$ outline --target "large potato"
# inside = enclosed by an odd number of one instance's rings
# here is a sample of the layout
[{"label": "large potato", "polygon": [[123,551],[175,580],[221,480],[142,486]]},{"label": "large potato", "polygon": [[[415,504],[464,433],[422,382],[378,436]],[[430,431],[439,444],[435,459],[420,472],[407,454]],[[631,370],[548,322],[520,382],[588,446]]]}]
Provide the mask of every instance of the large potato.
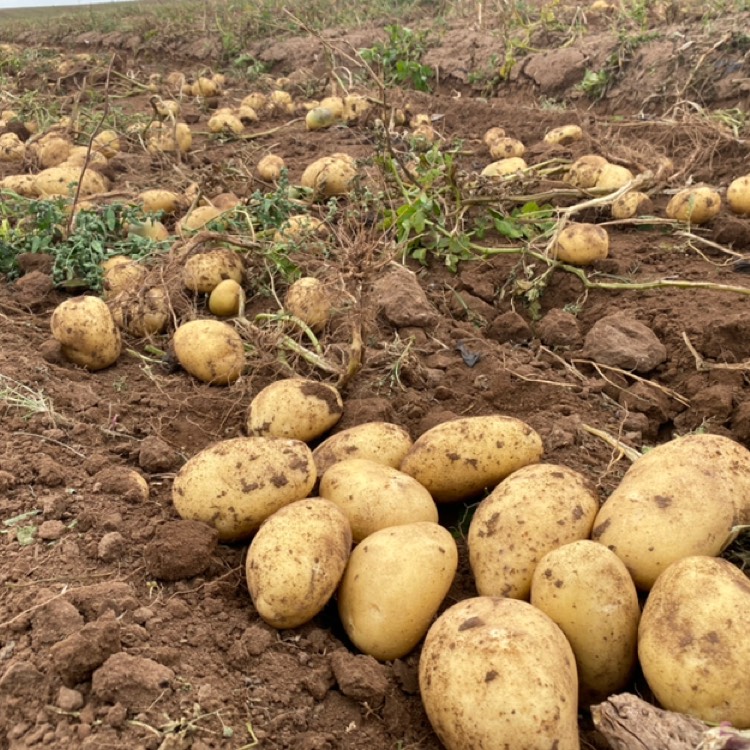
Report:
[{"label": "large potato", "polygon": [[85,197],[98,193],[106,192],[108,188],[108,181],[102,174],[90,169],[82,173],[80,168],[62,165],[43,170],[35,177],[34,188],[42,197],[51,196],[74,196],[80,181],[80,196]]},{"label": "large potato", "polygon": [[296,501],[282,508],[266,519],[253,539],[248,551],[245,568],[248,588],[255,607],[262,619],[274,628],[294,628],[307,622],[320,612],[333,595],[342,577],[350,554],[352,538],[348,520],[335,504],[320,498],[309,498]]},{"label": "large potato", "polygon": [[602,545],[588,540],[579,540],[557,548],[544,556],[535,569],[531,587],[531,604],[545,613],[562,629],[573,649],[576,659],[581,703],[588,705],[605,700],[608,696],[624,689],[632,674],[636,660],[638,626],[640,611],[637,592],[626,567],[615,554]]},{"label": "large potato", "polygon": [[107,301],[117,326],[136,337],[146,337],[161,333],[166,329],[170,316],[170,304],[168,295],[164,287],[157,286],[135,294],[124,292]]},{"label": "large potato", "polygon": [[521,599],[528,598],[533,574],[540,559],[551,550],[574,541],[588,538],[599,507],[598,495],[590,482],[576,471],[556,464],[538,464],[522,467],[503,481],[479,504],[471,521],[467,540],[470,562],[477,589],[481,595],[500,596]]},{"label": "large potato", "polygon": [[705,186],[698,186],[684,189],[680,191],[672,197],[667,206],[665,211],[668,218],[699,225],[706,223],[712,219],[721,211],[721,198],[718,192],[712,188]]},{"label": "large potato", "polygon": [[181,366],[192,375],[202,381],[214,385],[225,385],[237,380],[242,373],[245,362],[244,346],[241,337],[231,325],[217,320],[194,320],[180,325],[174,333],[172,343],[175,355]]},{"label": "large potato", "polygon": [[649,590],[659,575],[672,563],[685,557],[696,555],[718,556],[728,538],[738,511],[736,502],[747,508],[748,459],[736,460],[746,451],[730,448],[728,440],[707,436],[692,436],[687,443],[673,441],[648,452],[634,463],[598,512],[591,538],[609,547],[626,565],[637,587],[642,590]]},{"label": "large potato", "polygon": [[302,277],[294,282],[288,289],[284,302],[285,309],[308,325],[313,332],[320,333],[325,327],[330,317],[333,306],[332,294],[320,279],[313,277]]},{"label": "large potato", "polygon": [[526,602],[496,597],[477,597],[461,601],[442,614],[429,630],[420,655],[419,670],[420,693],[428,717],[437,735],[447,750],[509,749],[540,750],[579,750],[579,739],[577,717],[577,679],[574,655],[562,631],[549,617]]},{"label": "large potato", "polygon": [[262,389],[252,400],[248,410],[247,429],[249,434],[293,438],[307,442],[323,434],[338,422],[343,412],[343,404],[340,394],[334,386],[311,380],[299,378],[289,378],[274,382]]},{"label": "large potato", "polygon": [[318,476],[322,476],[328,468],[338,461],[354,458],[366,458],[397,468],[413,444],[411,437],[405,429],[392,423],[378,421],[363,423],[334,434],[318,445],[313,452]]},{"label": "large potato", "polygon": [[728,187],[726,195],[727,199],[727,203],[731,211],[736,214],[745,216],[750,214],[750,174],[746,174],[733,180]]},{"label": "large potato", "polygon": [[185,287],[192,291],[203,293],[210,293],[222,281],[226,279],[232,279],[240,285],[243,279],[244,267],[242,258],[238,253],[227,249],[215,249],[190,256],[184,263],[182,274],[182,280]]},{"label": "large potato", "polygon": [[341,621],[350,639],[359,650],[380,660],[390,660],[403,657],[415,647],[427,631],[455,576],[458,558],[456,545],[450,533],[443,527],[431,522],[418,522],[381,529],[365,539],[353,550],[339,588],[338,605]]},{"label": "large potato", "polygon": [[105,302],[98,297],[88,296],[80,296],[63,301],[54,311],[51,318],[51,329],[53,337],[60,342],[63,355],[72,362],[93,371],[108,367],[118,359],[121,351],[121,339],[119,331]]},{"label": "large potato", "polygon": [[144,281],[148,273],[148,269],[141,263],[127,256],[115,255],[100,263],[103,274],[103,299],[114,297],[123,292],[130,292],[135,293]]},{"label": "large potato", "polygon": [[320,495],[334,502],[348,518],[351,524],[354,541],[358,542],[379,529],[421,521],[438,522],[438,510],[429,492],[413,478],[394,468],[372,460],[355,458],[339,461],[329,468],[321,478],[319,491]]},{"label": "large potato", "polygon": [[602,171],[609,163],[604,157],[593,154],[586,154],[577,159],[570,167],[564,178],[565,181],[575,187],[586,189],[594,188],[600,176]]},{"label": "large potato", "polygon": [[750,729],[750,681],[747,676],[750,658],[750,581],[746,575],[727,561],[703,556],[691,556],[674,563],[661,574],[650,593],[643,611],[638,636],[638,653],[644,675],[659,702],[667,709],[691,715],[710,723],[728,722],[739,729]]},{"label": "large potato", "polygon": [[530,426],[515,418],[497,415],[457,418],[433,427],[418,438],[401,463],[400,470],[412,476],[428,489],[437,502],[449,502],[467,499],[497,484],[508,475],[522,467],[539,461],[543,451],[542,439]]},{"label": "large potato", "polygon": [[259,437],[241,437],[223,441],[208,447],[191,458],[180,470],[174,479],[172,495],[175,508],[182,518],[202,521],[215,527],[222,541],[239,540],[248,537],[259,528],[263,521],[282,507],[307,496],[315,484],[316,476],[312,455],[306,444],[301,441]]},{"label": "large potato", "polygon": [[609,250],[609,237],[605,228],[589,223],[571,223],[558,234],[553,249],[553,257],[565,263],[582,266],[590,265],[607,257]]}]

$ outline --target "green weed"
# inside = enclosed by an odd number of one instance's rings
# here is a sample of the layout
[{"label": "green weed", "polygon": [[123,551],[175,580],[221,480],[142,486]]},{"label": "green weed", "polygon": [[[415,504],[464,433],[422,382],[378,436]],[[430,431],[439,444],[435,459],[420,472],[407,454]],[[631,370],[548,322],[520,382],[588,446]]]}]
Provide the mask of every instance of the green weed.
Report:
[{"label": "green weed", "polygon": [[363,60],[377,69],[386,86],[393,85],[409,87],[419,91],[430,92],[430,83],[434,75],[433,69],[421,63],[421,59],[427,48],[427,32],[415,32],[408,28],[394,25],[384,27],[389,37],[385,42],[379,42],[370,48],[360,50],[359,54]]}]

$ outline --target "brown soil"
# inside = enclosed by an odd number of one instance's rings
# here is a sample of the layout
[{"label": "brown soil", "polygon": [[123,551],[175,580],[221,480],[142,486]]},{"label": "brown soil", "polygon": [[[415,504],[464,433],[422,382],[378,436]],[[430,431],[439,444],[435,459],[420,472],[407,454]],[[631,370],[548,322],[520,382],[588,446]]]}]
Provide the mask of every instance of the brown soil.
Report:
[{"label": "brown soil", "polygon": [[[144,341],[129,340],[116,366],[92,374],[65,361],[49,335],[50,312],[70,294],[52,287],[47,268],[30,265],[18,280],[0,285],[0,374],[46,394],[50,410],[36,414],[0,401],[0,520],[29,516],[2,529],[0,551],[0,748],[292,748],[296,750],[431,750],[441,747],[422,710],[417,683],[418,650],[401,660],[379,664],[350,645],[332,604],[305,627],[277,632],[256,616],[243,579],[245,545],[217,545],[211,534],[178,523],[171,501],[172,478],[184,461],[215,441],[243,434],[247,405],[263,386],[292,372],[325,380],[326,376],[301,359],[280,363],[270,334],[254,343],[266,348],[237,383],[225,388],[207,386],[145,354]],[[300,266],[338,288],[340,310],[321,340],[331,361],[345,362],[354,324],[362,325],[363,367],[343,388],[345,412],[335,431],[370,420],[394,421],[416,436],[451,417],[499,413],[525,419],[544,439],[545,459],[581,471],[607,496],[628,466],[618,451],[584,429],[596,426],[637,449],[700,428],[750,444],[750,396],[744,363],[750,355],[750,283],[733,265],[750,242],[750,223],[724,211],[692,239],[651,226],[610,226],[610,256],[588,272],[594,282],[694,281],[697,287],[644,290],[588,289],[571,272],[555,271],[533,310],[518,283],[541,272],[538,262],[514,254],[461,263],[457,271],[389,258],[372,223],[350,214],[336,220],[337,248],[324,258],[312,247],[295,257]],[[434,114],[441,138],[463,140],[460,171],[474,174],[489,161],[481,139],[488,126],[500,125],[527,144],[531,162],[596,152],[637,172],[658,170],[668,156],[674,167],[653,182],[655,214],[662,216],[671,189],[704,180],[721,189],[747,169],[747,143],[685,102],[723,109],[745,104],[747,93],[727,82],[747,74],[744,48],[730,33],[744,24],[731,18],[724,46],[684,18],[659,38],[639,47],[597,108],[575,88],[585,72],[608,58],[617,43],[602,20],[575,46],[556,51],[554,38],[520,64],[509,82],[487,92],[467,74],[486,69],[497,43],[490,32],[451,27],[425,60],[442,73],[439,94],[393,91],[391,103]],[[250,175],[259,158],[270,149],[285,156],[293,183],[316,155],[345,150],[373,169],[375,126],[373,116],[352,127],[306,134],[302,121],[255,140],[220,143],[201,135],[184,164],[158,159],[133,146],[110,163],[117,190],[128,196],[157,185],[182,190],[195,180],[208,196],[231,190],[244,199],[262,185]],[[326,84],[320,41],[307,37],[252,50],[279,75],[303,71],[300,81]],[[140,40],[80,38],[90,50],[117,48],[116,68],[143,81],[166,68]],[[475,594],[463,537],[470,506],[444,507],[442,520],[458,537],[461,559],[458,575],[444,606]],[[75,97],[104,85],[91,74],[106,69],[106,53],[77,74],[49,80],[68,107]],[[591,333],[595,323],[614,314],[649,328],[656,340],[643,352],[644,333],[616,345],[617,327]],[[541,141],[547,129],[573,121],[584,125],[585,139],[569,148],[548,148]],[[276,312],[276,299],[254,286],[252,250],[247,252],[250,313]],[[183,317],[206,314],[204,298],[183,298]],[[39,70],[18,73],[20,90],[42,86]],[[237,102],[253,87],[231,80],[225,98]],[[129,111],[148,111],[147,93],[123,100]],[[149,481],[145,500],[125,470],[134,468]],[[283,126],[288,118],[272,115],[247,132]],[[605,746],[582,713],[581,729],[593,746]],[[540,108],[541,97],[569,103],[567,109]],[[352,42],[366,47],[379,33],[365,31]],[[523,186],[528,194],[561,184],[540,182]],[[690,50],[684,64],[675,58],[675,44]],[[344,49],[349,39],[332,32],[328,40]],[[604,222],[606,213],[592,208],[584,218]],[[191,104],[199,131],[207,114]],[[689,46],[677,32],[687,28],[697,41]],[[699,288],[703,282],[735,289]],[[175,54],[190,58],[185,44]],[[698,362],[687,342],[706,360]]]}]

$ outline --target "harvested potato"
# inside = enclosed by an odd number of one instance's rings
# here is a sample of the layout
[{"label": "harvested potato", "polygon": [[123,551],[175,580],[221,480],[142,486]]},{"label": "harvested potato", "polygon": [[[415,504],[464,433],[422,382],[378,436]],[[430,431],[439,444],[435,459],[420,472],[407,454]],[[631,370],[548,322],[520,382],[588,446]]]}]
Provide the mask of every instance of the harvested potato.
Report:
[{"label": "harvested potato", "polygon": [[545,143],[553,145],[567,145],[574,142],[582,140],[583,136],[583,131],[580,126],[574,124],[570,124],[554,128],[546,133],[543,139]]},{"label": "harvested potato", "polygon": [[503,177],[510,176],[527,169],[527,164],[521,157],[511,157],[492,162],[482,170],[481,175],[487,177]]},{"label": "harvested potato", "polygon": [[235,329],[227,323],[215,320],[194,320],[182,324],[175,330],[172,343],[175,354],[181,366],[189,373],[201,381],[214,385],[226,385],[236,380],[241,375],[245,362],[245,357],[242,339]]},{"label": "harvested potato", "polygon": [[229,278],[221,281],[214,287],[210,294],[208,302],[208,306],[211,313],[220,317],[228,317],[238,315],[245,302],[245,294],[239,283],[235,279]]},{"label": "harvested potato", "polygon": [[413,444],[411,437],[404,428],[388,422],[377,421],[360,424],[337,433],[328,438],[317,446],[313,452],[318,476],[322,476],[333,464],[344,459],[361,458],[371,459],[397,469]]},{"label": "harvested potato", "polygon": [[234,192],[223,192],[211,198],[211,204],[223,211],[228,211],[235,208],[241,204],[241,200]]},{"label": "harvested potato", "polygon": [[657,700],[664,708],[693,716],[713,724],[726,722],[739,729],[750,729],[750,681],[746,678],[750,655],[750,582],[747,575],[727,561],[703,556],[690,556],[673,563],[659,576],[646,601],[638,633],[638,654],[644,675]]},{"label": "harvested potato", "polygon": [[174,480],[172,494],[175,509],[182,518],[201,521],[217,528],[221,541],[233,541],[247,538],[257,530],[263,521],[284,506],[307,497],[315,484],[316,476],[310,448],[300,441],[275,438],[251,437],[240,437],[219,442],[197,453],[180,469]]},{"label": "harvested potato", "polygon": [[221,87],[216,80],[202,75],[193,85],[193,90],[192,92],[194,96],[200,96],[206,98],[215,97],[221,94]]},{"label": "harvested potato", "polygon": [[553,257],[565,263],[581,266],[587,266],[607,257],[609,250],[609,237],[605,228],[589,223],[570,223],[558,234],[552,251]]},{"label": "harvested potato", "polygon": [[254,92],[244,97],[241,102],[241,106],[251,107],[256,113],[260,112],[265,109],[268,103],[266,95],[260,92]]},{"label": "harvested potato", "polygon": [[483,137],[483,141],[489,150],[490,146],[491,148],[492,143],[506,136],[506,132],[504,128],[495,126],[490,128],[484,133]]},{"label": "harvested potato", "polygon": [[325,233],[325,225],[323,221],[308,214],[299,214],[288,217],[286,224],[274,233],[274,242],[290,242],[297,243],[310,238],[318,237]]},{"label": "harvested potato", "polygon": [[91,144],[92,150],[100,153],[108,159],[110,159],[121,151],[121,146],[118,134],[113,130],[105,130],[98,133],[93,139]]},{"label": "harvested potato", "polygon": [[431,124],[424,124],[424,123],[417,126],[412,132],[413,142],[413,147],[416,151],[425,152],[430,148],[437,138],[437,134]]},{"label": "harvested potato", "polygon": [[332,110],[328,108],[320,106],[312,109],[308,111],[305,119],[306,129],[312,131],[325,129],[336,123],[337,119]]},{"label": "harvested potato", "polygon": [[43,139],[37,144],[36,155],[39,166],[44,169],[60,165],[68,159],[72,146],[69,140],[60,136],[53,136]]},{"label": "harvested potato", "polygon": [[154,213],[161,212],[168,215],[172,215],[178,212],[182,206],[182,198],[176,193],[172,191],[161,189],[144,190],[138,197],[145,213]]},{"label": "harvested potato", "polygon": [[543,450],[541,438],[530,426],[512,416],[488,415],[455,419],[437,425],[421,435],[415,442],[400,464],[400,470],[412,476],[428,489],[437,502],[452,502],[467,499],[495,486],[508,475],[526,465],[536,463],[540,460]]},{"label": "harvested potato", "polygon": [[422,521],[438,522],[438,510],[429,492],[413,478],[394,468],[368,459],[354,458],[336,462],[321,476],[319,494],[335,503],[350,520],[354,542],[358,542],[376,531],[387,527]]},{"label": "harvested potato", "polygon": [[90,296],[80,296],[63,301],[54,311],[51,318],[51,329],[53,337],[60,342],[63,355],[72,362],[92,371],[100,370],[110,366],[118,359],[121,351],[121,339],[119,331],[105,302],[101,298]]},{"label": "harvested potato", "polygon": [[284,307],[287,311],[307,324],[314,333],[319,333],[324,329],[330,318],[333,306],[331,296],[325,284],[320,280],[314,277],[302,277],[294,282],[289,288],[284,300]]},{"label": "harvested potato", "polygon": [[343,404],[340,394],[334,386],[316,381],[300,378],[288,378],[273,382],[261,390],[251,401],[247,416],[247,426],[248,434],[276,437],[287,437],[309,442],[332,428],[340,419],[343,413]]},{"label": "harvested potato", "polygon": [[624,690],[632,676],[636,663],[638,627],[640,610],[637,591],[625,566],[616,555],[604,546],[586,539],[572,542],[554,549],[541,558],[534,572],[531,585],[531,604],[549,616],[561,629],[571,645],[575,655],[579,684],[580,704],[585,705],[601,702],[611,695]]},{"label": "harvested potato", "polygon": [[38,193],[35,186],[35,175],[10,175],[0,180],[0,189],[8,190],[24,197],[37,197]]},{"label": "harvested potato", "polygon": [[425,711],[436,734],[447,750],[476,750],[480,748],[527,748],[537,750],[579,750],[577,698],[578,691],[574,655],[562,631],[547,615],[525,602],[495,597],[476,597],[461,601],[444,612],[429,629],[420,655],[419,668],[419,688]]},{"label": "harvested potato", "polygon": [[131,291],[121,293],[108,301],[109,308],[118,327],[134,336],[143,338],[161,333],[165,330],[170,318],[170,308],[168,295],[164,287],[153,287],[134,295]]},{"label": "harvested potato", "polygon": [[533,574],[539,560],[551,550],[574,541],[588,538],[599,507],[599,498],[594,488],[584,476],[569,468],[555,464],[532,464],[518,469],[500,483],[478,506],[472,518],[467,539],[471,567],[479,594],[524,599],[528,598]]},{"label": "harvested potato", "polygon": [[260,159],[256,167],[256,171],[260,179],[269,182],[276,182],[281,175],[281,171],[285,168],[285,163],[282,157],[274,154],[268,154]]},{"label": "harvested potato", "polygon": [[72,146],[65,161],[60,164],[61,167],[75,167],[79,170],[86,165],[87,169],[95,169],[99,170],[107,165],[107,159],[103,154],[89,149],[85,146]]},{"label": "harvested potato", "polygon": [[381,529],[373,533],[357,545],[351,555],[339,588],[338,607],[341,622],[352,643],[361,651],[383,661],[402,658],[416,646],[427,631],[454,578],[458,560],[456,543],[448,530],[433,522],[418,522]]},{"label": "harvested potato", "polygon": [[653,214],[653,204],[650,197],[645,193],[638,191],[630,191],[620,196],[613,202],[611,210],[613,218],[619,220],[629,219],[634,217]]},{"label": "harvested potato", "polygon": [[496,160],[523,156],[526,150],[525,146],[520,140],[508,137],[496,138],[490,145],[489,151],[492,158]]},{"label": "harvested potato", "polygon": [[269,94],[268,103],[270,108],[286,114],[293,114],[295,110],[295,106],[291,95],[287,92],[280,89],[276,89]]},{"label": "harvested potato", "polygon": [[667,217],[674,220],[700,225],[706,223],[712,219],[721,211],[721,197],[714,189],[706,186],[686,188],[680,191],[671,198],[665,210]]},{"label": "harvested potato", "polygon": [[613,192],[623,187],[629,182],[633,180],[633,173],[628,169],[619,165],[608,163],[602,167],[594,187],[599,190],[604,190]]},{"label": "harvested potato", "polygon": [[216,248],[192,255],[184,262],[182,273],[182,280],[185,287],[193,292],[210,293],[222,280],[231,279],[239,284],[243,281],[244,267],[242,256],[232,250],[221,248]]},{"label": "harvested potato", "polygon": [[189,231],[194,231],[203,228],[209,223],[219,218],[223,212],[220,208],[210,205],[205,206],[199,206],[195,208],[188,214],[179,221],[178,226],[178,232]]},{"label": "harvested potato", "polygon": [[352,94],[344,97],[344,102],[343,119],[348,123],[352,123],[359,119],[362,115],[370,109],[370,102],[364,97],[356,94]]},{"label": "harvested potato", "polygon": [[93,170],[87,170],[82,174],[81,168],[61,165],[44,170],[37,174],[34,183],[35,189],[40,196],[73,196],[76,192],[76,185],[81,182],[80,198],[99,193],[106,192],[108,188],[108,182],[105,177]]},{"label": "harvested potato", "polygon": [[26,151],[26,147],[23,141],[21,141],[17,134],[12,132],[7,132],[0,135],[0,163],[22,163],[24,159]]},{"label": "harvested potato", "polygon": [[258,121],[259,118],[256,110],[251,107],[242,104],[236,111],[236,115],[243,125],[247,125]]},{"label": "harvested potato", "polygon": [[316,198],[327,198],[348,193],[351,189],[357,174],[356,168],[349,160],[334,156],[320,158],[308,166],[303,172],[300,183],[303,187],[311,189]]},{"label": "harvested potato", "polygon": [[207,125],[210,132],[216,134],[220,133],[239,134],[244,130],[243,122],[236,116],[230,112],[218,112],[209,118]]},{"label": "harvested potato", "polygon": [[137,290],[142,284],[148,272],[145,266],[127,256],[117,255],[109,258],[100,264],[103,274],[103,299],[113,297],[122,292]]},{"label": "harvested potato", "polygon": [[129,237],[138,236],[146,238],[156,242],[163,242],[169,238],[169,232],[163,223],[155,219],[148,218],[143,221],[132,221],[127,224],[127,234]]},{"label": "harvested potato", "polygon": [[587,154],[577,159],[570,167],[563,180],[575,187],[585,189],[589,189],[595,187],[603,168],[608,164],[607,160],[599,155]]},{"label": "harvested potato", "polygon": [[295,628],[307,622],[320,612],[332,597],[340,581],[349,558],[352,538],[348,520],[335,504],[320,498],[306,498],[286,505],[265,520],[250,544],[245,565],[247,585],[254,605],[261,618],[272,627],[282,629]]},{"label": "harvested potato", "polygon": [[344,101],[341,97],[335,96],[329,96],[331,97],[326,97],[319,102],[319,107],[329,110],[335,120],[342,120],[344,115]]},{"label": "harvested potato", "polygon": [[740,215],[750,215],[750,174],[739,177],[732,181],[728,187],[726,196],[728,206],[733,213]]},{"label": "harvested potato", "polygon": [[148,133],[147,147],[150,153],[168,153],[179,152],[184,154],[189,152],[192,146],[192,133],[189,126],[184,122],[173,123],[169,122],[153,122],[150,127]]}]

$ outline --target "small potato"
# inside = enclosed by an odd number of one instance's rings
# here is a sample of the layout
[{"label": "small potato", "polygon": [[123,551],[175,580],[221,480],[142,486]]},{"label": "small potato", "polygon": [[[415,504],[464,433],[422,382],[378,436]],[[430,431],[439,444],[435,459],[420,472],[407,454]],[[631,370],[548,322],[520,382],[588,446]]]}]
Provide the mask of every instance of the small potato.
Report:
[{"label": "small potato", "polygon": [[412,141],[414,150],[421,152],[426,152],[430,148],[437,138],[437,134],[431,124],[420,124],[412,131]]},{"label": "small potato", "polygon": [[293,114],[295,110],[294,102],[290,93],[284,90],[276,89],[269,94],[268,103],[271,109],[287,114]]},{"label": "small potato", "polygon": [[312,131],[326,129],[336,123],[337,119],[332,110],[326,107],[319,106],[308,111],[305,119],[306,129]]},{"label": "small potato", "polygon": [[563,180],[575,187],[585,189],[589,189],[595,187],[603,168],[608,164],[607,160],[599,155],[587,154],[576,160],[570,167]]},{"label": "small potato", "polygon": [[209,293],[222,281],[230,278],[239,284],[243,281],[244,267],[242,257],[237,253],[231,250],[218,248],[190,256],[184,263],[182,274],[183,285],[192,292]]},{"label": "small potato", "polygon": [[287,311],[307,324],[314,333],[319,333],[324,329],[330,318],[333,306],[330,292],[322,281],[314,277],[302,277],[294,282],[288,289],[284,302],[284,307]]},{"label": "small potato", "polygon": [[609,250],[609,237],[606,229],[597,225],[588,223],[570,223],[558,235],[553,250],[553,257],[565,263],[581,266],[587,266],[607,257]]},{"label": "small potato", "polygon": [[646,601],[638,633],[638,654],[644,675],[657,700],[666,709],[690,715],[710,724],[728,723],[739,729],[750,729],[750,681],[747,676],[750,659],[750,582],[747,575],[727,561],[703,556],[690,556],[672,564],[659,576]]},{"label": "small potato", "polygon": [[54,311],[51,318],[51,328],[53,337],[60,342],[63,355],[72,362],[92,371],[100,370],[110,366],[118,359],[121,351],[121,339],[119,331],[105,302],[98,297],[88,296],[80,296],[63,301]]},{"label": "small potato", "polygon": [[333,464],[344,459],[361,458],[370,459],[397,468],[413,444],[411,437],[405,429],[392,423],[376,421],[363,423],[334,434],[318,445],[313,452],[318,476],[322,476]]},{"label": "small potato", "polygon": [[24,159],[26,151],[26,147],[23,141],[21,141],[17,134],[12,132],[7,132],[0,135],[0,163],[16,163],[21,164]]},{"label": "small potato", "polygon": [[172,344],[177,360],[186,371],[201,381],[214,385],[225,385],[235,381],[242,373],[245,362],[244,346],[241,337],[233,327],[226,323],[215,320],[193,320],[179,326],[174,333]]},{"label": "small potato", "polygon": [[145,190],[138,196],[145,213],[154,213],[161,212],[168,215],[173,215],[181,208],[182,200],[178,194],[172,191],[160,189]]},{"label": "small potato", "polygon": [[127,256],[117,255],[109,258],[101,263],[103,274],[103,299],[111,298],[122,292],[129,291],[136,291],[143,283],[148,273],[147,267]]},{"label": "small potato", "polygon": [[163,242],[169,238],[169,232],[163,223],[155,219],[148,218],[143,221],[137,222],[131,222],[127,224],[127,231],[128,237],[137,236],[143,237],[151,240],[155,242]]},{"label": "small potato", "polygon": [[189,152],[192,146],[192,133],[188,124],[184,122],[173,123],[169,122],[154,122],[149,128],[147,144],[147,148],[150,153],[170,153],[179,152],[185,154]]},{"label": "small potato", "polygon": [[241,103],[242,106],[246,106],[251,108],[257,112],[260,112],[265,109],[268,103],[266,95],[260,92],[254,92],[244,97]]},{"label": "small potato", "polygon": [[446,750],[512,749],[545,750],[579,750],[577,697],[578,691],[574,654],[562,631],[547,615],[523,601],[493,597],[476,597],[463,600],[446,610],[430,628],[421,651],[419,663],[419,685],[421,698],[429,721]]},{"label": "small potato", "polygon": [[487,177],[505,177],[510,176],[527,169],[527,164],[521,157],[512,157],[498,160],[491,163],[482,170],[481,175]]},{"label": "small potato", "polygon": [[344,101],[341,97],[335,96],[329,96],[331,97],[326,97],[319,102],[319,107],[329,110],[335,120],[342,120],[344,115]]},{"label": "small potato", "polygon": [[238,315],[241,308],[244,304],[245,298],[245,294],[241,286],[236,280],[229,278],[218,283],[211,292],[208,301],[208,306],[211,313],[220,317],[229,317]]},{"label": "small potato", "polygon": [[223,212],[220,208],[209,205],[207,206],[201,206],[194,208],[191,212],[181,219],[178,225],[178,232],[181,233],[185,231],[193,231],[204,228],[207,224],[219,218]]},{"label": "small potato", "polygon": [[275,437],[292,438],[308,442],[318,437],[333,427],[340,419],[343,413],[343,404],[340,394],[334,386],[316,381],[299,378],[289,378],[276,381],[262,389],[253,399],[248,410],[247,423],[248,434]]},{"label": "small potato", "polygon": [[721,211],[721,196],[712,188],[703,186],[684,189],[673,196],[669,202],[665,211],[668,218],[679,221],[700,225],[706,223],[712,219]]},{"label": "small potato", "polygon": [[629,219],[634,217],[653,214],[653,204],[650,197],[645,193],[637,191],[631,191],[622,195],[613,202],[611,210],[613,218],[617,220]]},{"label": "small potato", "polygon": [[193,95],[208,98],[218,96],[221,92],[221,88],[217,81],[202,75],[193,86]]},{"label": "small potato", "polygon": [[505,137],[494,140],[491,144],[489,149],[491,157],[496,160],[523,156],[526,150],[524,144],[520,141],[513,138]]},{"label": "small potato", "polygon": [[266,182],[275,182],[280,178],[282,169],[285,169],[285,163],[282,157],[274,154],[268,154],[260,159],[256,167],[256,171],[260,179]]},{"label": "small potato", "polygon": [[286,505],[265,520],[250,544],[245,565],[247,585],[254,605],[261,618],[274,628],[283,629],[295,628],[307,622],[320,612],[332,597],[343,575],[350,553],[352,538],[348,520],[335,504],[320,498],[306,498]]},{"label": "small potato", "polygon": [[731,211],[736,214],[743,216],[750,215],[750,173],[737,178],[731,182],[727,189],[727,203]]},{"label": "small potato", "polygon": [[38,193],[35,187],[35,175],[9,175],[0,181],[0,189],[8,190],[24,197],[37,197]]},{"label": "small potato", "polygon": [[354,645],[361,651],[383,661],[405,657],[417,645],[427,631],[454,578],[458,560],[456,543],[448,530],[434,522],[418,522],[381,529],[360,542],[352,552],[338,591],[338,608],[342,625]]},{"label": "small potato", "polygon": [[319,199],[347,194],[351,189],[357,174],[356,167],[352,165],[350,161],[334,156],[318,159],[307,167],[303,173],[300,182],[302,186],[313,190],[313,196]]},{"label": "small potato", "polygon": [[355,122],[366,112],[370,109],[370,103],[365,97],[355,94],[344,97],[344,103],[343,118],[345,122],[350,123]]},{"label": "small potato", "polygon": [[483,138],[483,143],[487,146],[488,150],[494,142],[506,136],[506,131],[501,127],[491,127],[484,133]]},{"label": "small potato", "polygon": [[541,438],[533,429],[519,419],[499,415],[490,415],[454,419],[440,424],[420,435],[401,463],[400,470],[412,476],[428,489],[437,502],[452,502],[468,499],[497,484],[508,475],[526,465],[536,463],[540,460],[543,450]]},{"label": "small potato", "polygon": [[633,180],[633,175],[631,171],[622,166],[608,163],[603,166],[596,181],[595,188],[599,190],[604,190],[613,192],[623,187],[629,182]]},{"label": "small potato", "polygon": [[598,495],[588,480],[576,471],[556,464],[534,464],[518,469],[498,485],[478,506],[472,518],[467,539],[470,563],[478,592],[482,595],[499,596],[521,599],[528,598],[534,571],[540,559],[551,550],[574,541],[588,538],[599,507]]},{"label": "small potato", "polygon": [[130,291],[123,292],[109,299],[107,303],[118,327],[136,337],[143,338],[162,333],[166,328],[170,318],[170,306],[167,291],[162,287],[154,287],[135,294]]},{"label": "small potato", "polygon": [[242,122],[238,117],[231,113],[220,113],[216,112],[208,121],[207,126],[210,132],[216,134],[222,133],[233,134],[239,134],[243,132],[244,126]]},{"label": "small potato", "polygon": [[291,215],[287,220],[286,224],[274,233],[274,242],[291,242],[296,243],[306,239],[317,237],[321,235],[325,232],[325,225],[323,221],[307,214]]},{"label": "small potato", "polygon": [[580,126],[573,124],[566,125],[554,128],[546,133],[543,139],[545,143],[552,145],[559,145],[563,146],[583,139],[583,131]]},{"label": "small potato", "polygon": [[58,136],[52,136],[39,142],[36,154],[39,165],[44,169],[60,165],[67,160],[73,145],[65,138]]},{"label": "small potato", "polygon": [[86,163],[88,169],[101,169],[107,165],[107,158],[102,154],[95,151],[89,151],[86,146],[72,146],[65,161],[60,164],[59,167],[75,167],[80,171]]},{"label": "small potato", "polygon": [[284,506],[308,496],[317,479],[310,449],[300,441],[275,438],[241,437],[218,442],[195,455],[179,470],[174,480],[172,494],[175,509],[182,518],[202,521],[216,528],[222,541],[234,541],[247,538],[257,530],[263,521]]},{"label": "small potato", "polygon": [[259,118],[256,109],[243,105],[236,110],[236,115],[243,125],[247,125],[258,121]]},{"label": "small potato", "polygon": [[590,705],[604,700],[611,695],[624,690],[632,675],[636,661],[638,625],[640,610],[637,592],[627,569],[617,556],[603,545],[587,540],[579,540],[554,549],[541,558],[534,572],[531,585],[531,604],[546,614],[560,627],[570,643],[576,658],[581,705]]},{"label": "small potato", "polygon": [[354,542],[358,542],[376,531],[387,527],[422,521],[438,522],[438,510],[429,492],[413,478],[389,466],[367,459],[354,458],[340,461],[331,466],[321,478],[319,494],[335,503],[350,520]]},{"label": "small potato", "polygon": [[92,140],[92,150],[100,153],[108,159],[121,152],[121,146],[118,134],[113,130],[105,130],[98,133]]}]

